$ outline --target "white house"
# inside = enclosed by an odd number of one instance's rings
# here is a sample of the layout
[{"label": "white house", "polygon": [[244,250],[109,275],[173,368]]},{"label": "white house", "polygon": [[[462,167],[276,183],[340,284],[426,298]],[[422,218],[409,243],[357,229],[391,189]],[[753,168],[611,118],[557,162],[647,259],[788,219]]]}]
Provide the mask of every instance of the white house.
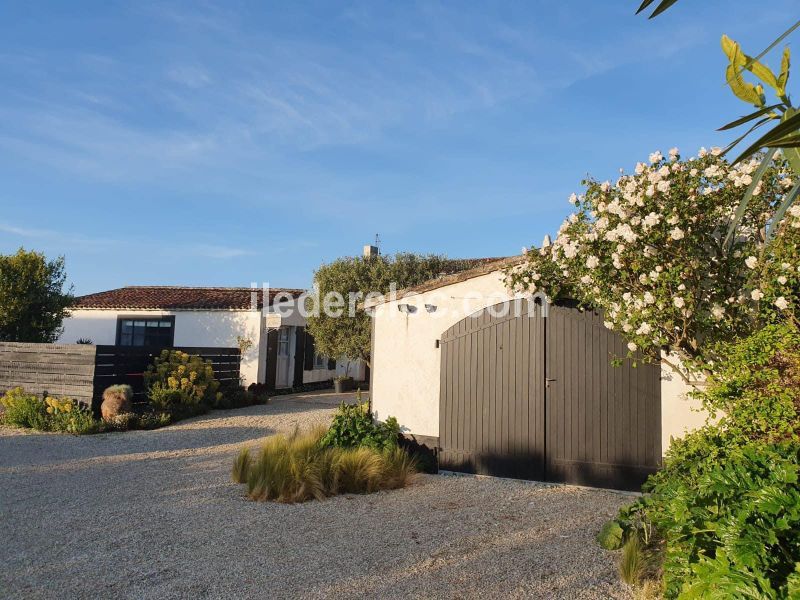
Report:
[{"label": "white house", "polygon": [[704,423],[704,417],[687,397],[689,386],[667,368],[643,364],[612,367],[612,357],[625,355],[624,339],[603,327],[601,316],[569,305],[549,306],[543,298],[525,299],[512,295],[504,284],[503,269],[521,259],[517,257],[493,262],[364,303],[373,316],[371,388],[372,406],[381,420],[394,415],[406,433],[437,450],[444,468],[532,479],[545,479],[621,488],[636,488],[647,474],[656,469],[671,440]]},{"label": "white house", "polygon": [[[59,343],[75,343],[81,340],[101,345],[176,347],[244,347],[240,371],[244,384],[263,383],[271,389],[287,388],[327,380],[348,370],[347,360],[333,360],[314,352],[313,338],[306,332],[306,319],[295,308],[304,290],[274,288],[267,291],[250,288],[150,286],[129,286],[79,297],[65,322]],[[364,366],[359,364],[349,366],[349,374],[357,379],[364,379]]]}]

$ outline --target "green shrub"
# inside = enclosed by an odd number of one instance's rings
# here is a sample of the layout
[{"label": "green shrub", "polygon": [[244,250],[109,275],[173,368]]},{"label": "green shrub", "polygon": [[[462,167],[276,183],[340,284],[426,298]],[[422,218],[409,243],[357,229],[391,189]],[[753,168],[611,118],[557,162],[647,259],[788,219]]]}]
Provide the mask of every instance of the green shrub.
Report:
[{"label": "green shrub", "polygon": [[267,404],[269,399],[267,394],[250,390],[238,385],[228,385],[220,388],[219,393],[213,405],[213,408],[222,410],[239,408],[244,407],[261,404]]},{"label": "green shrub", "polygon": [[390,417],[383,423],[376,422],[371,414],[367,403],[358,403],[354,405],[347,405],[343,403],[339,406],[330,428],[321,441],[322,446],[346,448],[365,447],[381,450],[397,448],[400,431],[398,422],[394,417]]},{"label": "green shrub", "polygon": [[722,415],[717,425],[709,425],[673,443],[665,459],[665,467],[650,478],[643,489],[650,493],[620,512],[619,521],[627,539],[635,539],[660,560],[666,598],[728,597],[791,598],[798,591],[800,556],[800,334],[792,325],[770,325],[746,338],[721,348],[725,360],[715,366],[708,387],[700,397],[706,407]]},{"label": "green shrub", "polygon": [[41,397],[25,392],[23,388],[19,387],[7,392],[0,400],[5,410],[4,419],[7,424],[18,427],[28,428],[44,431],[62,432],[76,434],[89,434],[104,431],[103,423],[93,418],[91,411],[85,406],[70,398]]},{"label": "green shrub", "polygon": [[157,411],[166,412],[178,418],[200,414],[208,411],[222,396],[219,391],[219,383],[215,378],[211,361],[204,361],[201,357],[176,350],[163,350],[161,354],[147,370],[144,375],[144,380],[150,402]]},{"label": "green shrub", "polygon": [[616,550],[623,546],[624,538],[624,533],[622,528],[616,520],[611,520],[606,522],[598,533],[596,539],[599,545],[606,550]]},{"label": "green shrub", "polygon": [[247,450],[242,451],[235,461],[232,473],[233,481],[246,482],[248,495],[253,499],[292,503],[324,498],[341,493],[368,493],[385,489],[394,489],[407,485],[416,473],[414,462],[405,451],[396,447],[384,450],[367,447],[347,448],[323,446],[322,440],[325,435],[324,429],[301,435],[296,433],[290,436],[277,435],[268,439],[254,459]]}]

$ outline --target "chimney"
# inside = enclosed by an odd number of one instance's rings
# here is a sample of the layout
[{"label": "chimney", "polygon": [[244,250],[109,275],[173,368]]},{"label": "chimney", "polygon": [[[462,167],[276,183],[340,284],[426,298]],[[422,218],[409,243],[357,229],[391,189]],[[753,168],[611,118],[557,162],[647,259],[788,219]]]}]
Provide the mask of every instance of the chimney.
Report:
[{"label": "chimney", "polygon": [[379,256],[379,250],[377,246],[373,245],[365,245],[363,248],[363,254],[364,258],[371,258]]}]

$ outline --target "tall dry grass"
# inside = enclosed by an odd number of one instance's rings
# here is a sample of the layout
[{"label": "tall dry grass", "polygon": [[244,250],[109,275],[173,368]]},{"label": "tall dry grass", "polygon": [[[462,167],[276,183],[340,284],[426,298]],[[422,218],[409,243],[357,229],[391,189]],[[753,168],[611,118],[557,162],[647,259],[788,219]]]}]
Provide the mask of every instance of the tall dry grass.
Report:
[{"label": "tall dry grass", "polygon": [[379,490],[400,488],[409,484],[417,474],[415,460],[405,451],[399,448],[383,451],[370,448],[323,448],[320,443],[326,431],[322,428],[303,434],[296,431],[289,436],[277,435],[267,440],[254,458],[248,450],[243,450],[234,463],[232,477],[234,481],[246,484],[248,496],[254,500],[292,503],[324,498],[342,493],[371,493]]}]

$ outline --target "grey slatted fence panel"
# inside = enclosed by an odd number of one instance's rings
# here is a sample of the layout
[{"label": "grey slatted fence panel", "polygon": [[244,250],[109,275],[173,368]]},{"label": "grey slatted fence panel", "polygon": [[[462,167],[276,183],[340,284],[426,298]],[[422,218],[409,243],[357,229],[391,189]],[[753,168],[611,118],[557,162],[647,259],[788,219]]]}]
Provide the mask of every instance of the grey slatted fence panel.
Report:
[{"label": "grey slatted fence panel", "polygon": [[44,344],[33,343],[0,342],[0,393],[16,387],[23,387],[28,393],[41,394],[46,392],[55,396],[70,397],[87,404],[91,402],[94,370],[95,348],[89,345]]}]

